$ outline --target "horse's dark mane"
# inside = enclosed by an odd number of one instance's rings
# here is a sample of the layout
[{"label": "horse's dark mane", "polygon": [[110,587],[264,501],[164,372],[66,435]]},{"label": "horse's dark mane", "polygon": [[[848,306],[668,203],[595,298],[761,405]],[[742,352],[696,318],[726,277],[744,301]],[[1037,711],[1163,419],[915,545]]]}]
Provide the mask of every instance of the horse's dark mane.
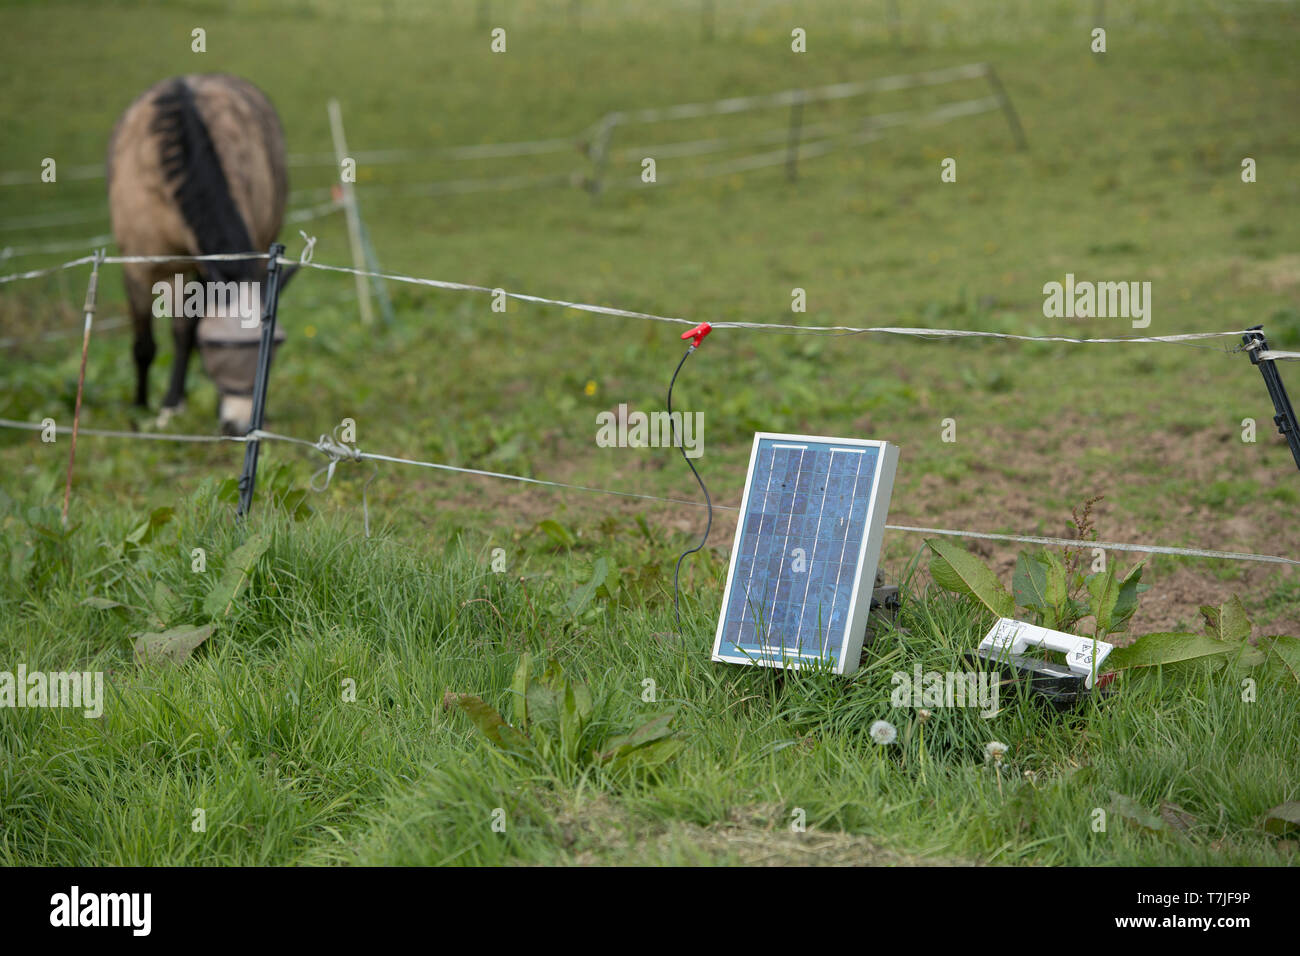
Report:
[{"label": "horse's dark mane", "polygon": [[[197,107],[193,92],[183,80],[178,78],[154,98],[155,117],[150,129],[160,137],[160,151],[163,172],[186,223],[197,239],[200,255],[252,251],[252,243],[247,226],[235,204],[208,129]],[[207,271],[215,278],[225,280],[252,279],[255,275],[255,260],[207,263]]]}]

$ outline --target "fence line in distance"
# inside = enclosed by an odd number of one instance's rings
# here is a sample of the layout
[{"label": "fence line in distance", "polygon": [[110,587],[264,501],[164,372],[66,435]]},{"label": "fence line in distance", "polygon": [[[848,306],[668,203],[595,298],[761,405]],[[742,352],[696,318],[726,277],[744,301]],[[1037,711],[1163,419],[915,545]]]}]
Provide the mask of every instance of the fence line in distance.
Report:
[{"label": "fence line in distance", "polygon": [[[368,461],[400,464],[448,472],[595,494],[655,501],[670,504],[706,507],[704,502],[546,480],[363,451],[354,446],[344,445],[323,434],[316,442],[263,430],[252,432],[245,436],[197,435],[137,432],[81,428],[79,434],[114,439],[164,441],[183,443],[245,443],[251,440],[281,442],[314,449],[329,458],[331,466],[340,461]],[[1278,564],[1300,566],[1300,560],[1274,555],[1122,542],[1092,541],[1044,536],[1003,534],[956,529],[949,529],[887,524],[886,528],[895,531],[1050,546],[1099,548],[1110,550],[1234,561]],[[0,418],[0,428],[40,432],[46,428],[43,424]],[[739,507],[715,504],[715,509],[738,512]],[[67,434],[71,429],[55,426],[56,433]]]}]

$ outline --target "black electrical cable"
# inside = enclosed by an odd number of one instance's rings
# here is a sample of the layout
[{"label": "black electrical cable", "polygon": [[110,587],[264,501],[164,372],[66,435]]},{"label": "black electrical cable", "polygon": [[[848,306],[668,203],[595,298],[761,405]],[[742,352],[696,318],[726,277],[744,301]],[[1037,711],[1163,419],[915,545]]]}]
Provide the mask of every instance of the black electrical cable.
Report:
[{"label": "black electrical cable", "polygon": [[670,424],[673,430],[674,440],[681,451],[684,460],[695,477],[706,499],[707,511],[707,521],[706,528],[700,542],[697,546],[682,553],[677,560],[674,572],[674,607],[678,632],[681,632],[679,576],[682,562],[691,554],[701,551],[705,546],[711,529],[713,510],[710,495],[702,478],[687,454],[684,444],[678,439],[676,424],[672,416],[672,392],[677,378],[687,358],[697,349],[693,344],[686,351],[673,374],[668,390],[667,407]]}]

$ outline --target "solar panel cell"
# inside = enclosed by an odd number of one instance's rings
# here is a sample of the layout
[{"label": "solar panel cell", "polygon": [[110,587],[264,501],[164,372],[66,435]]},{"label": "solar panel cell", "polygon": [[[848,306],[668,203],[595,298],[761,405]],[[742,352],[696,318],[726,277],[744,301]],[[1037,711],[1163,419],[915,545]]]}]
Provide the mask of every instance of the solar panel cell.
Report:
[{"label": "solar panel cell", "polygon": [[851,673],[857,667],[897,458],[897,447],[883,442],[758,433],[755,438],[713,655],[716,660],[791,667],[816,658],[826,660],[840,673]]}]

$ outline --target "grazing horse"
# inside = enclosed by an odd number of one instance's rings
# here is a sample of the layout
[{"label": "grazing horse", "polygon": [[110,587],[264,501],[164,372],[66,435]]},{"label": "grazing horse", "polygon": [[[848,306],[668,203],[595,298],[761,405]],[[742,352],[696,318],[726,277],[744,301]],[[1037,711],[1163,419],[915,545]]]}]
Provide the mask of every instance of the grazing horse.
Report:
[{"label": "grazing horse", "polygon": [[[126,109],[113,130],[107,154],[107,185],[114,237],[123,256],[190,256],[244,252],[265,252],[282,227],[288,191],[284,137],[277,114],[266,96],[247,81],[230,75],[208,74],[171,78],[149,88]],[[170,314],[175,347],[174,363],[158,422],[164,425],[184,404],[188,362],[197,340],[205,367],[220,391],[219,417],[223,433],[241,435],[249,429],[259,333],[255,322],[237,319],[228,308],[187,308],[168,295],[169,308],[154,312],[164,286],[201,290],[177,277],[198,274],[209,294],[187,300],[213,302],[212,289],[249,292],[245,299],[260,302],[266,274],[266,260],[128,263],[123,271],[134,330],[133,352],[137,371],[136,406],[148,406],[148,371],[156,353],[152,316]]]}]

